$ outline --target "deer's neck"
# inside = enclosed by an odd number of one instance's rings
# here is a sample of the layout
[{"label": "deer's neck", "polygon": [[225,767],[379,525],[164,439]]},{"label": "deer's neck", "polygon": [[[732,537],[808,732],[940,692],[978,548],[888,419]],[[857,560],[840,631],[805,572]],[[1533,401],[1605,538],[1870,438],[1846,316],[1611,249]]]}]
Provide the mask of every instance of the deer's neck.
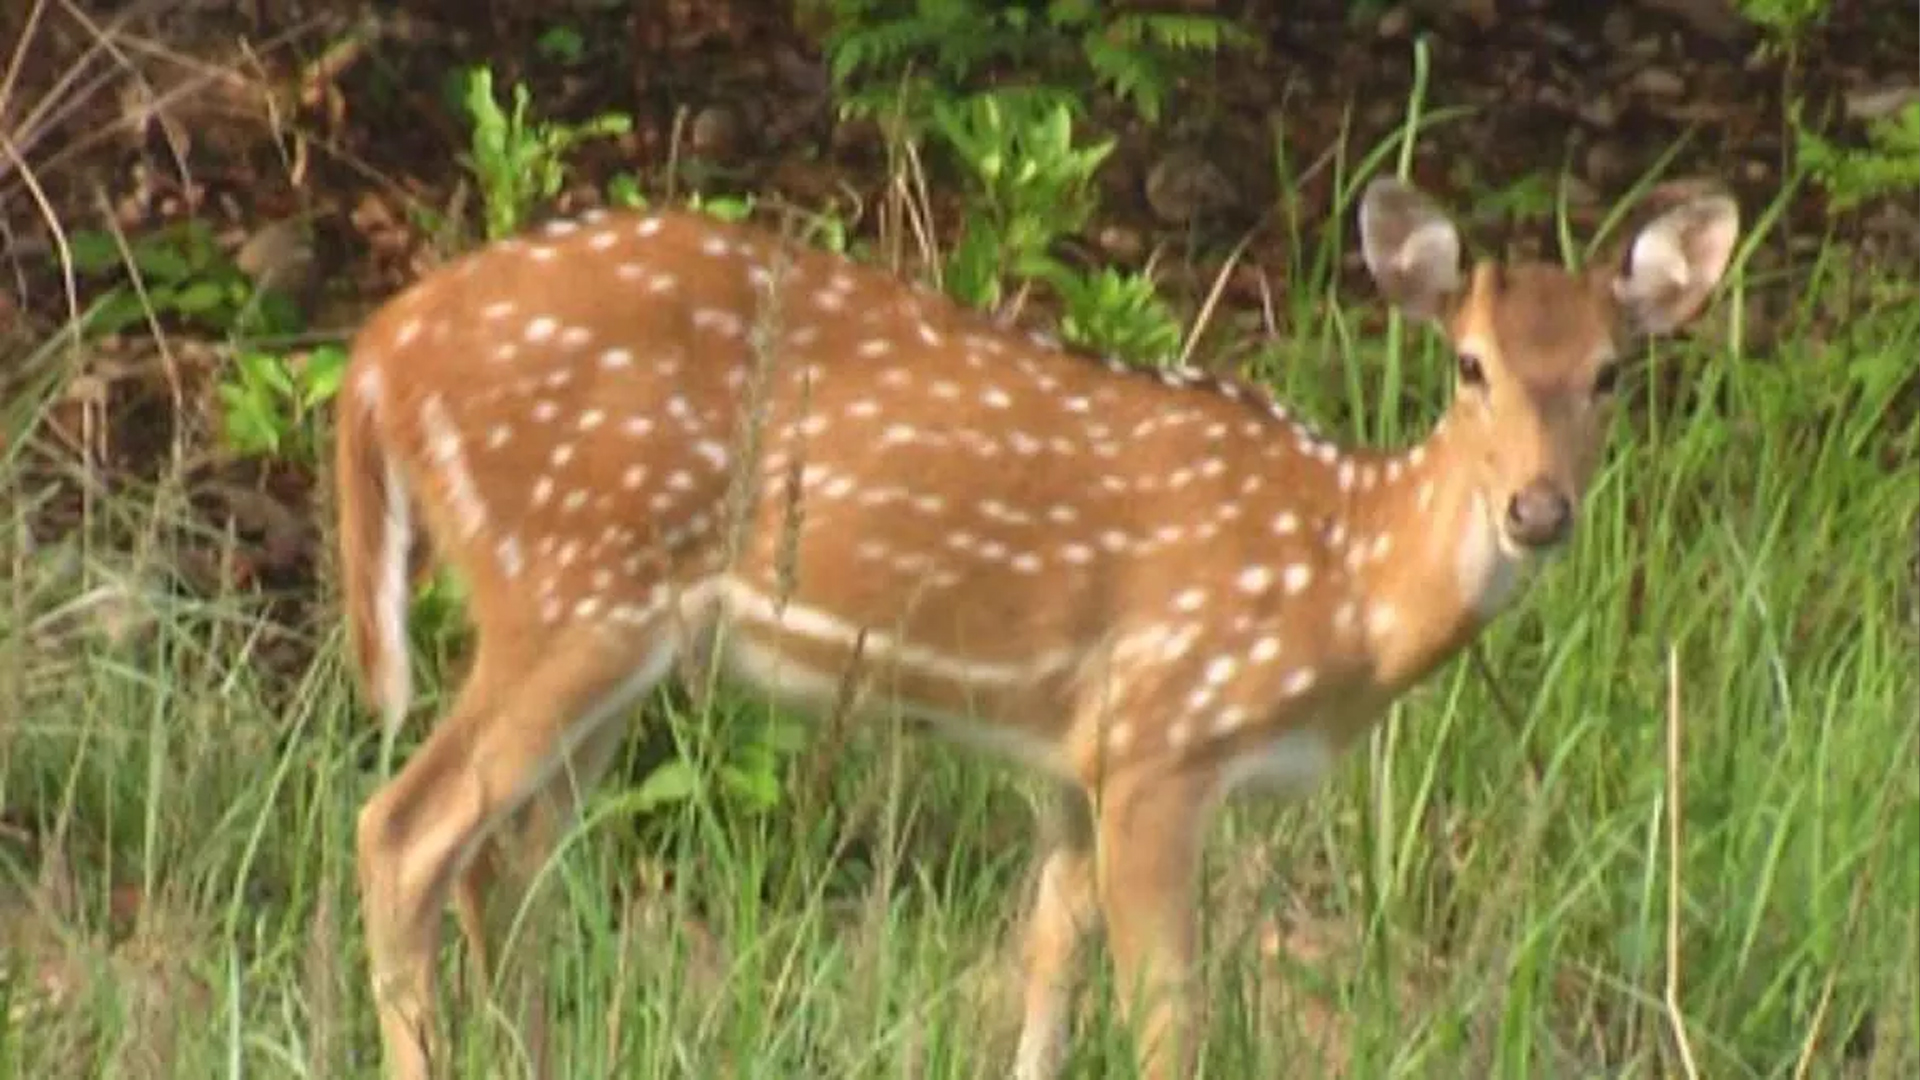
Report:
[{"label": "deer's neck", "polygon": [[1512,601],[1531,572],[1532,558],[1509,550],[1501,539],[1497,515],[1502,510],[1481,486],[1473,449],[1459,435],[1458,403],[1415,448],[1377,457],[1376,482],[1349,492],[1347,514],[1355,533],[1349,544],[1367,543],[1371,550],[1357,559],[1353,582],[1362,635],[1378,682],[1397,692],[1453,656]]}]

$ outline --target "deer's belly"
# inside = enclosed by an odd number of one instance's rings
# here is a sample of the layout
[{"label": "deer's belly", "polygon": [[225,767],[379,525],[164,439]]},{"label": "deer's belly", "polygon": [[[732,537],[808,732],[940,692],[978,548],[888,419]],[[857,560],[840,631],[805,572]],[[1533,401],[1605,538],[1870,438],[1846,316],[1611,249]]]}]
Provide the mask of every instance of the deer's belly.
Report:
[{"label": "deer's belly", "polygon": [[821,718],[842,710],[864,719],[900,718],[932,729],[938,736],[1062,776],[1068,767],[1057,736],[1046,724],[1029,722],[1038,711],[1029,708],[1045,673],[1030,665],[977,662],[920,649],[875,632],[864,634],[827,614],[796,603],[775,607],[738,588],[732,590],[717,636],[719,670],[728,681],[793,710]]},{"label": "deer's belly", "polygon": [[1334,742],[1316,727],[1300,727],[1283,732],[1250,745],[1228,760],[1221,777],[1221,795],[1230,795],[1244,790],[1277,794],[1287,798],[1303,798],[1320,787],[1336,762],[1338,755]]}]

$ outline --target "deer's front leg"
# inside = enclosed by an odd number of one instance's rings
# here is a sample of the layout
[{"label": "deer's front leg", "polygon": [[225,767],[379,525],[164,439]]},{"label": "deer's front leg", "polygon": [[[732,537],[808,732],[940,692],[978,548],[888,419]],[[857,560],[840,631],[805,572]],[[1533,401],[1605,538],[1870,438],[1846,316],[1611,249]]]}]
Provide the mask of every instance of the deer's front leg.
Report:
[{"label": "deer's front leg", "polygon": [[1195,967],[1199,859],[1205,815],[1205,791],[1197,779],[1164,772],[1111,782],[1098,796],[1098,885],[1121,1007],[1136,1041],[1142,1078],[1164,1080],[1192,1076],[1197,1058],[1196,1032],[1198,981]]},{"label": "deer's front leg", "polygon": [[1041,819],[1042,859],[1037,893],[1026,933],[1022,1028],[1014,1067],[1015,1080],[1049,1080],[1059,1074],[1070,1040],[1070,1018],[1080,979],[1082,944],[1098,919],[1094,858],[1094,829],[1089,805],[1082,791],[1062,787],[1053,793]]}]

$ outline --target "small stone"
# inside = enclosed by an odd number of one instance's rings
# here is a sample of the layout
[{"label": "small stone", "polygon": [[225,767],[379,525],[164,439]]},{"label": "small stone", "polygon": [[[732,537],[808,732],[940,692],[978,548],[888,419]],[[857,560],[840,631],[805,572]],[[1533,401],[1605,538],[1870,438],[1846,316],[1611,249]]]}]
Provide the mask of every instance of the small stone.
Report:
[{"label": "small stone", "polygon": [[288,294],[303,294],[310,283],[314,269],[314,251],[304,226],[298,219],[289,218],[271,222],[254,231],[235,253],[234,264],[260,288],[271,287]]},{"label": "small stone", "polygon": [[1628,171],[1628,158],[1612,140],[1604,139],[1596,142],[1588,149],[1583,157],[1583,174],[1588,181],[1598,188],[1608,189]]},{"label": "small stone", "polygon": [[1635,30],[1631,11],[1623,7],[1617,7],[1607,14],[1602,24],[1601,38],[1611,51],[1623,51],[1633,43]]},{"label": "small stone", "polygon": [[1610,129],[1617,124],[1621,109],[1612,95],[1600,93],[1576,101],[1574,111],[1579,118],[1592,126]]},{"label": "small stone", "polygon": [[1850,91],[1844,95],[1844,110],[1849,120],[1868,121],[1885,118],[1920,100],[1920,86],[1905,85]]},{"label": "small stone", "polygon": [[1150,207],[1163,222],[1172,225],[1187,225],[1202,217],[1209,217],[1235,204],[1238,197],[1231,182],[1220,168],[1195,151],[1175,149],[1162,156],[1149,170],[1145,184],[1145,196]]},{"label": "small stone", "polygon": [[1096,242],[1104,253],[1116,261],[1129,262],[1137,259],[1145,252],[1145,242],[1139,231],[1123,225],[1109,224],[1100,228],[1096,235]]},{"label": "small stone", "polygon": [[1642,0],[1643,6],[1671,15],[1687,23],[1691,28],[1723,45],[1730,45],[1745,40],[1752,32],[1752,26],[1738,14],[1731,0]]},{"label": "small stone", "polygon": [[875,152],[884,144],[884,133],[877,122],[867,117],[851,117],[836,122],[829,134],[829,145],[836,154]]},{"label": "small stone", "polygon": [[1562,180],[1566,199],[1569,205],[1575,208],[1591,208],[1599,206],[1602,201],[1601,196],[1597,189],[1580,176],[1568,174]]},{"label": "small stone", "polygon": [[1687,85],[1683,77],[1669,69],[1658,67],[1644,67],[1628,79],[1628,89],[1638,94],[1650,97],[1667,98],[1679,98],[1686,93]]},{"label": "small stone", "polygon": [[696,113],[688,129],[688,144],[693,153],[704,158],[727,161],[739,155],[745,126],[736,110],[720,105],[709,105]]}]

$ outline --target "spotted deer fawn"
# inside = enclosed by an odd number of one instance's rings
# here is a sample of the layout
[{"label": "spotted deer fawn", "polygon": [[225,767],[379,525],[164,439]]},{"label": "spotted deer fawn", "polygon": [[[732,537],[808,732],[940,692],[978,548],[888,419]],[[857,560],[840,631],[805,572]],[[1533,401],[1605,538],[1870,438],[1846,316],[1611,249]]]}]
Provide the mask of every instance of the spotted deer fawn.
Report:
[{"label": "spotted deer fawn", "polygon": [[[362,687],[397,727],[410,696],[405,628],[411,546],[421,533],[468,584],[477,651],[456,702],[359,818],[356,865],[387,1073],[425,1077],[440,1041],[433,989],[441,911],[450,903],[480,967],[520,909],[539,926],[532,877],[608,764],[636,698],[693,663],[796,708],[908,717],[1018,759],[1049,779],[1037,896],[1026,927],[1023,1020],[1011,1071],[1024,1079],[1054,1076],[1064,1063],[1081,940],[1102,925],[1145,1076],[1185,1076],[1195,1064],[1201,1026],[1194,979],[1199,853],[1211,813],[1227,793],[1251,784],[1306,791],[1398,696],[1469,642],[1570,530],[1603,444],[1618,358],[1637,338],[1671,331],[1697,314],[1727,267],[1739,225],[1736,203],[1713,184],[1676,184],[1630,241],[1580,273],[1539,262],[1463,266],[1457,230],[1429,198],[1398,181],[1373,181],[1358,211],[1364,262],[1389,302],[1444,332],[1458,368],[1450,408],[1422,443],[1393,452],[1345,447],[1323,438],[1257,389],[1188,371],[1134,370],[1035,341],[876,270],[760,232],[677,212],[594,216],[488,246],[433,273],[378,310],[358,336],[338,417],[337,471],[346,617]],[[533,946],[505,984],[537,1072],[547,1072],[541,949]]]}]

